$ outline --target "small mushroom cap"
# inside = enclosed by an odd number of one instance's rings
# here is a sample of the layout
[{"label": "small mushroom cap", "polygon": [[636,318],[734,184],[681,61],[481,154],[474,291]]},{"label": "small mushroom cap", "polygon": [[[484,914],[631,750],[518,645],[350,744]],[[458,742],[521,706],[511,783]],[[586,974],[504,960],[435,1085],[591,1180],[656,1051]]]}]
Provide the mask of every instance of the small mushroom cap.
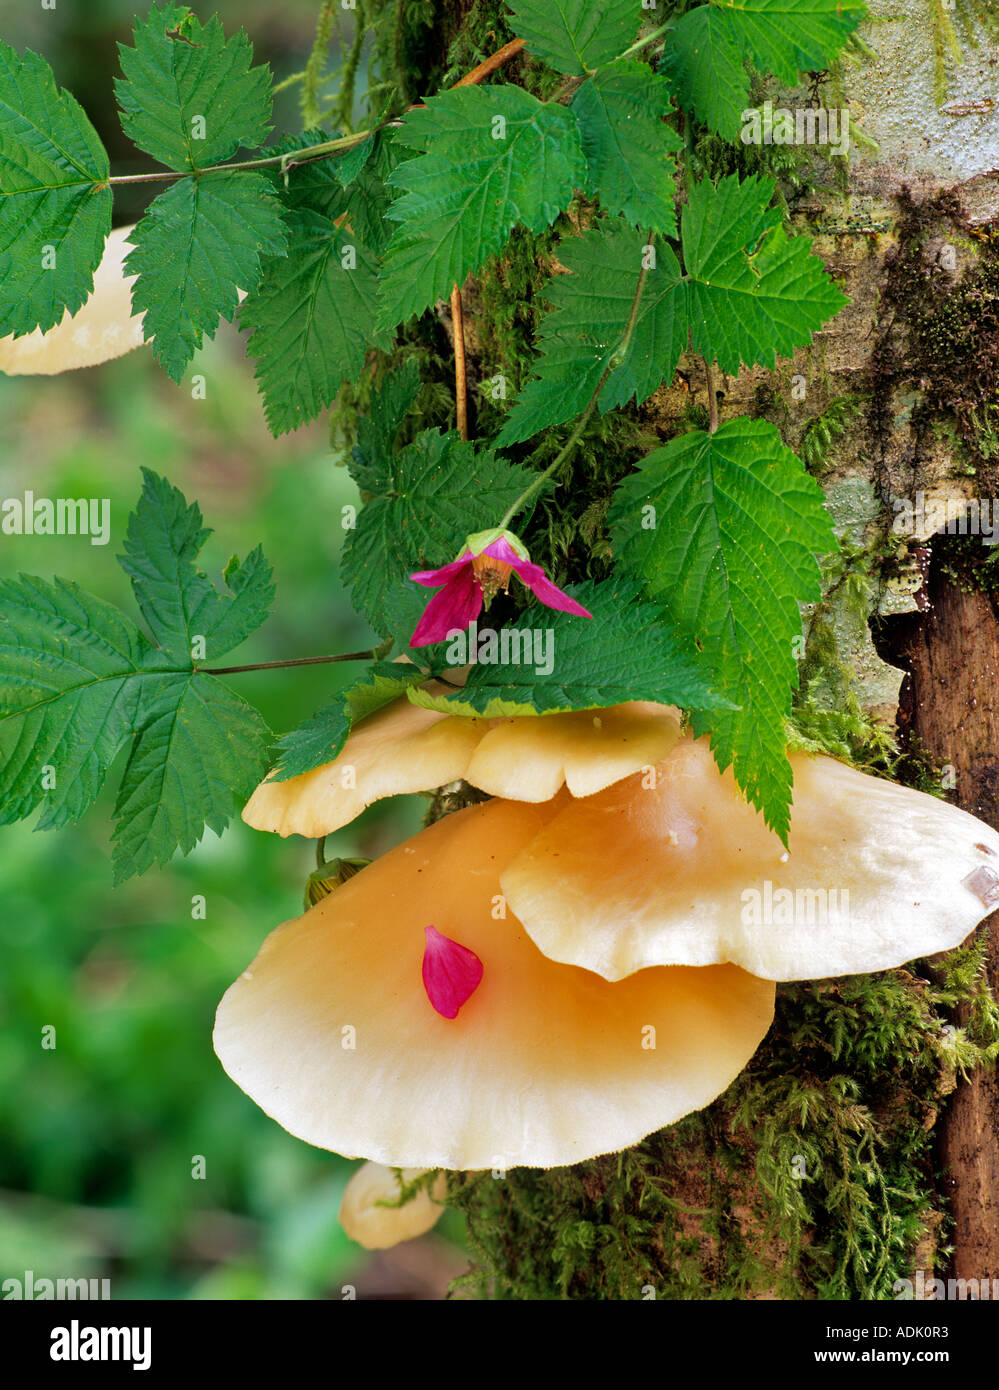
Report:
[{"label": "small mushroom cap", "polygon": [[337,759],[308,773],[280,782],[268,780],[259,785],[243,811],[243,819],[256,829],[319,838],[345,826],[378,798],[432,789],[461,778],[493,796],[533,802],[546,802],[565,784],[575,796],[590,795],[665,757],[680,736],[679,715],[674,708],[646,702],[634,702],[597,710],[495,719],[454,716],[416,706],[403,697],[357,723]]},{"label": "small mushroom cap", "polygon": [[[424,1234],[434,1226],[442,1214],[446,1191],[446,1175],[440,1172],[429,1190],[422,1188],[403,1206],[379,1205],[399,1202],[401,1191],[395,1170],[378,1163],[366,1162],[351,1177],[344,1192],[339,1213],[340,1222],[348,1237],[369,1250],[385,1249]],[[402,1179],[407,1184],[412,1183],[427,1170],[402,1169]]]},{"label": "small mushroom cap", "polygon": [[[590,972],[553,962],[540,952],[499,898],[498,872],[541,828],[563,798],[544,807],[496,800],[452,814],[380,858],[305,914],[272,932],[251,967],[231,986],[218,1007],[215,1048],[228,1074],[271,1116],[297,1137],[321,1147],[395,1166],[458,1169],[569,1164],[627,1146],[716,1098],[746,1065],[773,1019],[774,986],[734,967],[649,969],[615,985]],[[453,1021],[436,1014],[422,987],[421,969],[427,923],[478,954],[484,966],[482,982]]]},{"label": "small mushroom cap", "polygon": [[588,797],[642,768],[656,764],[668,754],[681,736],[678,714],[673,708],[647,702],[631,702],[608,708],[531,717],[517,717],[496,721],[496,726],[484,732],[463,775],[468,782],[493,796],[532,802],[545,802],[556,795],[563,783],[574,797]]},{"label": "small mushroom cap", "polygon": [[255,828],[286,836],[295,833],[311,838],[324,837],[355,819],[369,805],[380,798],[438,787],[461,777],[482,732],[484,721],[448,715],[417,707],[403,697],[357,723],[339,756],[333,762],[284,781],[265,780],[257,787],[242,813],[245,822]]},{"label": "small mushroom cap", "polygon": [[142,314],[132,315],[131,289],[135,276],[125,276],[123,261],[133,248],[127,239],[134,227],[115,229],[108,235],[102,259],[94,275],[94,288],[87,300],[74,315],[66,313],[59,323],[44,333],[37,329],[28,334],[0,339],[0,371],[9,375],[56,374],[67,370],[93,366],[123,355],[143,343]]},{"label": "small mushroom cap", "polygon": [[877,971],[958,945],[999,899],[999,835],[986,824],[934,797],[872,777],[825,756],[792,755],[794,790],[789,853],[741,794],[730,771],[719,773],[706,739],[685,738],[658,768],[656,779],[634,777],[593,797],[567,804],[500,873],[507,901],[545,954],[618,981],[652,965],[734,963],[764,978],[784,981]]}]

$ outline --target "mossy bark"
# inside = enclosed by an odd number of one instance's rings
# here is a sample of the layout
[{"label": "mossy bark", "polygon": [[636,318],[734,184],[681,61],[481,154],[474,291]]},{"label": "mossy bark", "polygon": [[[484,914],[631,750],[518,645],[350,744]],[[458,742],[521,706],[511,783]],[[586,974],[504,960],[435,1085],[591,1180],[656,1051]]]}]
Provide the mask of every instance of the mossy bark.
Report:
[{"label": "mossy bark", "polygon": [[[959,124],[978,99],[978,56],[942,76],[954,116],[941,105],[938,7],[925,0],[895,0],[866,38],[882,51],[877,73],[832,73],[823,92],[830,105],[838,93],[882,144],[842,173],[801,151],[698,148],[707,173],[753,167],[778,174],[793,216],[851,296],[851,306],[790,363],[721,380],[721,418],[747,413],[771,418],[825,487],[843,541],[828,567],[825,601],[809,612],[792,738],[940,793],[999,827],[998,624],[981,553],[963,559],[961,589],[928,531],[893,534],[894,498],[996,496],[994,403],[999,397],[999,197],[986,172],[999,166],[999,114],[985,110],[974,153],[962,149]],[[449,1196],[466,1214],[475,1263],[456,1293],[503,1298],[893,1298],[915,1273],[999,1279],[999,1098],[995,1081],[999,1018],[988,987],[999,988],[999,947],[989,922],[971,944],[947,957],[878,975],[779,986],[776,1024],[749,1068],[715,1104],[625,1152],[561,1170],[451,1175]],[[602,523],[613,486],[647,447],[708,416],[703,365],[685,357],[674,382],[641,409],[594,421],[556,490],[535,513],[527,543],[558,580],[605,576],[613,560]],[[553,240],[517,234],[508,251],[463,287],[473,400],[478,430],[489,432],[497,408],[481,385],[501,374],[515,391],[527,374]],[[512,37],[498,0],[437,0],[433,49],[439,71],[457,76]],[[427,376],[448,385],[439,336],[451,326],[443,304],[410,347],[423,355]],[[522,56],[499,77],[549,95],[553,77]],[[553,458],[566,432],[551,431],[534,460]],[[939,157],[911,134],[920,124],[937,138]],[[434,807],[437,816],[462,803],[452,792]],[[588,215],[584,204],[571,210],[565,229]],[[446,390],[435,406],[447,421]]]}]

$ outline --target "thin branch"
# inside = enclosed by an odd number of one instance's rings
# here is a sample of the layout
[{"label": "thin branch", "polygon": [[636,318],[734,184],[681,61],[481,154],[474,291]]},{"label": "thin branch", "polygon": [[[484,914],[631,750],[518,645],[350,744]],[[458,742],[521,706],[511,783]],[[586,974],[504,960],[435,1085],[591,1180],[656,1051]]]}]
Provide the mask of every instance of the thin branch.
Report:
[{"label": "thin branch", "polygon": [[374,659],[376,654],[372,649],[359,652],[281,660],[220,668],[197,668],[199,674],[226,675],[253,671],[294,667],[316,664],[327,664],[339,662]]},{"label": "thin branch", "polygon": [[525,40],[517,38],[508,43],[495,53],[491,55],[457,82],[454,87],[478,84],[490,75],[523,49]]},{"label": "thin branch", "polygon": [[467,376],[461,293],[459,286],[455,285],[452,291],[450,300],[455,361],[455,389],[457,426],[461,439],[465,441],[469,440],[467,401]]},{"label": "thin branch", "polygon": [[[604,386],[611,373],[620,365],[627,353],[637,324],[640,305],[649,267],[644,257],[625,331],[615,351],[611,354],[588,402],[569,438],[554,460],[524,491],[514,502],[499,523],[500,528],[505,528],[530,496],[539,489],[548,478],[553,475],[569,455],[581,437],[590,418],[595,410]],[[654,246],[654,235],[650,230],[645,245]]]}]

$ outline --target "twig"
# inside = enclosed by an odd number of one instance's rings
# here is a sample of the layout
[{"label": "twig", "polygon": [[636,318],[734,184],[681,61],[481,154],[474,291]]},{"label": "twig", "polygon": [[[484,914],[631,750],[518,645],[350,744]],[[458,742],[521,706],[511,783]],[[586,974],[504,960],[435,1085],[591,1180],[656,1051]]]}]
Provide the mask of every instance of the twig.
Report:
[{"label": "twig", "polygon": [[719,413],[717,397],[715,387],[713,370],[710,362],[705,356],[704,360],[709,409],[709,433],[713,434],[717,431],[719,424]]},{"label": "twig", "polygon": [[462,305],[460,286],[455,285],[451,293],[450,301],[455,361],[455,387],[457,427],[462,440],[467,441],[469,437],[467,403],[467,378]]},{"label": "twig", "polygon": [[456,83],[455,87],[478,84],[522,50],[524,46],[524,40],[516,38],[505,45],[478,65]]},{"label": "twig", "polygon": [[220,668],[196,668],[200,674],[225,675],[261,670],[294,667],[315,664],[326,664],[347,661],[374,659],[376,654],[372,649],[351,653],[289,659]]}]

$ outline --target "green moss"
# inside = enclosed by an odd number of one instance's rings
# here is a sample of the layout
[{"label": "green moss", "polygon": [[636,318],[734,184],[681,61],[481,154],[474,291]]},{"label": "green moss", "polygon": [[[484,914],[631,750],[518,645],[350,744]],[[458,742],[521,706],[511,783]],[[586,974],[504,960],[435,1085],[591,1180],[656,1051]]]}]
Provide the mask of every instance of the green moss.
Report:
[{"label": "green moss", "polygon": [[[455,1289],[467,1295],[505,1299],[738,1299],[760,1295],[825,1299],[892,1298],[894,1280],[908,1276],[914,1245],[939,1210],[930,1125],[955,1073],[995,1060],[999,1045],[999,1011],[985,983],[983,942],[947,956],[935,982],[915,969],[779,986],[776,1023],[749,1068],[717,1102],[627,1151],[568,1168],[449,1175],[449,1201],[465,1214],[474,1265]],[[949,1024],[949,1012],[963,1001],[970,1004],[971,1022],[961,1031]]]}]

